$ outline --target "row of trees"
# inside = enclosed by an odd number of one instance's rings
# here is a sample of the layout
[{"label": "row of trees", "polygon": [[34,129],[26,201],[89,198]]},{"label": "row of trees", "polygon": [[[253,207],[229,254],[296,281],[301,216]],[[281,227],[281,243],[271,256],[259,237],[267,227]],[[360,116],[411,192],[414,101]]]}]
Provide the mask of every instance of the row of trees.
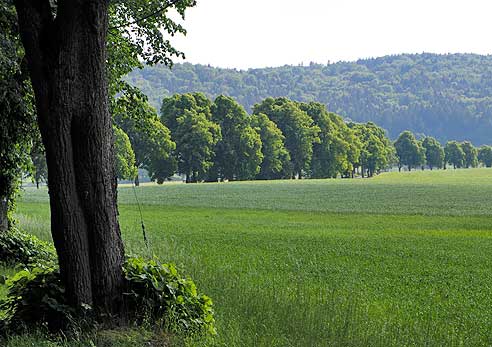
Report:
[{"label": "row of trees", "polygon": [[268,98],[255,105],[251,116],[231,97],[220,95],[213,102],[201,93],[176,94],[163,99],[160,119],[143,94],[134,88],[116,101],[113,109],[117,138],[117,161],[119,177],[129,179],[135,177],[136,167],[146,169],[153,180],[161,183],[176,172],[186,175],[186,182],[228,180],[273,179],[302,177],[321,178],[338,177],[353,177],[355,173],[370,177],[382,170],[394,166],[411,168],[445,168],[447,163],[456,168],[478,166],[479,162],[488,167],[492,166],[492,148],[486,145],[477,150],[469,141],[461,142],[449,141],[444,148],[435,138],[428,136],[418,141],[411,131],[403,131],[393,145],[384,130],[373,123],[347,123],[338,115],[328,112],[324,104],[296,102],[286,98]]},{"label": "row of trees", "polygon": [[453,141],[448,141],[444,147],[434,138],[429,136],[425,137],[421,140],[417,140],[413,133],[409,131],[403,131],[394,144],[398,161],[398,167],[400,171],[404,165],[409,169],[427,166],[431,169],[436,168],[446,168],[447,163],[455,168],[463,168],[478,167],[479,163],[487,167],[492,167],[492,147],[484,145],[479,148],[474,147],[472,143],[468,141],[461,142]]},{"label": "row of trees", "polygon": [[186,182],[228,180],[273,179],[303,177],[322,178],[342,176],[351,177],[357,172],[370,176],[391,164],[394,156],[394,149],[384,130],[370,122],[366,124],[347,123],[338,115],[328,112],[323,104],[314,102],[306,103],[297,102],[284,98],[268,98],[255,105],[251,116],[232,97],[218,96],[213,102],[201,93],[178,94],[163,99],[160,118],[148,104],[145,96],[134,88],[116,100],[113,106],[117,154],[116,163],[119,178],[128,179],[135,177],[135,167],[146,169],[152,179],[161,183],[176,172],[186,175]]},{"label": "row of trees", "polygon": [[[406,167],[410,170],[417,168],[446,168],[447,163],[455,168],[476,167],[481,163],[487,167],[492,167],[492,146],[476,148],[468,141],[460,143],[451,140],[443,147],[435,138],[428,136],[418,140],[412,132],[404,130],[393,144],[384,130],[373,123],[347,123],[339,116],[328,111],[324,105],[316,102],[305,103],[292,101],[286,98],[268,98],[255,105],[251,116],[231,97],[220,95],[213,102],[201,93],[178,94],[163,99],[160,117],[142,93],[134,87],[126,86],[120,97],[113,100],[112,107],[116,154],[115,163],[118,178],[138,181],[138,168],[146,170],[152,180],[162,183],[176,173],[184,175],[187,182],[227,180],[276,179],[303,177],[317,178],[352,177],[356,174],[369,177],[391,166]],[[42,159],[44,150],[36,142],[31,151],[32,161],[36,169],[32,175],[36,182],[46,178],[46,165]]]},{"label": "row of trees", "polygon": [[[492,147],[483,145],[479,150],[469,142],[449,141],[444,148],[435,138],[428,136],[419,140],[409,131],[404,131],[393,144],[386,135],[386,131],[372,123],[347,123],[338,115],[328,112],[323,104],[314,102],[306,103],[297,102],[284,98],[268,98],[255,105],[251,116],[231,97],[219,96],[213,102],[201,93],[176,94],[163,100],[160,117],[141,92],[133,87],[127,87],[119,98],[115,99],[112,106],[116,153],[115,163],[118,178],[138,181],[138,168],[145,169],[152,180],[162,183],[176,173],[184,174],[187,182],[229,180],[273,179],[309,177],[313,178],[352,177],[356,174],[369,177],[392,166],[407,167],[409,171],[415,168],[445,168],[447,163],[456,168],[478,166],[479,162],[488,167],[492,166]],[[43,153],[42,146],[34,145],[31,153],[32,161],[36,167],[33,176],[37,183],[46,177],[46,165],[42,159]]]}]

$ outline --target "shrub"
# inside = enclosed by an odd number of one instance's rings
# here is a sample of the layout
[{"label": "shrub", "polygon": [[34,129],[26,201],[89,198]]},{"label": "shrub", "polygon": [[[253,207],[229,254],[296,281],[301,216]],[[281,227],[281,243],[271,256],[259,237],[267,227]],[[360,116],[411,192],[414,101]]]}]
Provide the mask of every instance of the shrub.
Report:
[{"label": "shrub", "polygon": [[160,264],[155,260],[147,261],[141,258],[129,258],[124,265],[124,272],[127,284],[127,290],[125,294],[130,310],[135,312],[143,318],[147,315],[158,320],[171,320],[175,329],[189,333],[201,333],[205,332],[215,335],[215,322],[211,299],[205,295],[199,294],[192,280],[181,277],[173,264]]},{"label": "shrub", "polygon": [[[204,295],[198,294],[195,284],[190,280],[180,276],[174,265],[160,264],[155,260],[146,261],[141,258],[129,258],[124,265],[125,283],[126,289],[124,295],[126,306],[130,314],[136,314],[135,321],[141,321],[146,318],[151,318],[154,323],[164,323],[175,331],[194,334],[206,333],[215,334],[214,318],[211,299]],[[15,332],[25,328],[45,326],[51,331],[56,331],[68,327],[70,323],[75,322],[78,327],[86,323],[80,313],[90,314],[90,307],[74,308],[67,305],[65,297],[65,291],[57,267],[44,264],[21,271],[7,281],[8,291],[6,299],[0,302],[0,330],[7,332]],[[75,313],[79,314],[74,321]]]},{"label": "shrub", "polygon": [[16,265],[18,264],[30,267],[34,266],[35,264],[44,263],[53,264],[56,260],[56,253],[54,247],[48,243],[40,240],[34,236],[19,230],[15,228],[11,228],[10,230],[0,233],[0,262],[9,265]]},{"label": "shrub", "polygon": [[0,303],[0,307],[3,316],[0,322],[0,327],[4,331],[14,332],[20,330],[25,327],[38,327],[42,325],[46,326],[49,330],[54,331],[62,329],[67,325],[74,310],[66,304],[64,293],[65,293],[61,280],[59,272],[55,267],[40,266],[30,269],[26,269],[19,272],[11,278],[7,280],[8,292],[7,297]]}]

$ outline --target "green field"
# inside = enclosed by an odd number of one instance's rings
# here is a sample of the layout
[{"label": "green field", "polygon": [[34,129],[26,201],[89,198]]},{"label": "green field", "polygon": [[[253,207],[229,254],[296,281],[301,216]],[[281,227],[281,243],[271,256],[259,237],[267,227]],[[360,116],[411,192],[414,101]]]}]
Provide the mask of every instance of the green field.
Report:
[{"label": "green field", "polygon": [[[140,220],[133,189],[121,186],[119,193],[120,220],[128,254],[156,255],[164,261],[175,262],[198,283],[199,288],[214,299],[219,334],[214,343],[221,346],[490,346],[492,340],[492,169],[471,169],[401,173],[386,173],[372,179],[279,181],[195,184],[171,184],[144,186],[136,188],[152,249],[146,250],[141,235]],[[18,207],[17,217],[24,228],[44,239],[49,239],[49,212],[47,190],[26,188]]]}]

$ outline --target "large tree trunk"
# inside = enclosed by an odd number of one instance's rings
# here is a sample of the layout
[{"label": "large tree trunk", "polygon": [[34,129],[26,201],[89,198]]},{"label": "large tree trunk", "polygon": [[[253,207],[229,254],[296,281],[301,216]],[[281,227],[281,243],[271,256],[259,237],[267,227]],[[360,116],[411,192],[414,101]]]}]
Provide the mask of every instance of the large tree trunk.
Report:
[{"label": "large tree trunk", "polygon": [[61,273],[69,303],[78,307],[82,304],[93,305],[99,312],[114,313],[118,311],[123,281],[122,268],[124,253],[117,217],[116,194],[116,184],[113,153],[111,119],[108,107],[107,81],[105,72],[107,19],[107,1],[93,0],[72,0],[58,1],[57,17],[53,18],[48,0],[16,0],[21,36],[25,48],[35,95],[39,124],[46,151],[48,168],[52,235],[58,255]]}]

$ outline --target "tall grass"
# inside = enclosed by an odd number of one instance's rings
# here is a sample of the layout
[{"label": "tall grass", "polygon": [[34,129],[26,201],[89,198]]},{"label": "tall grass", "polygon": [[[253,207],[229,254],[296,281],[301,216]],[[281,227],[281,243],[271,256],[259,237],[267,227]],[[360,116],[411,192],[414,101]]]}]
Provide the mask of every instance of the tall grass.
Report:
[{"label": "tall grass", "polygon": [[[196,281],[201,290],[213,297],[216,307],[219,336],[213,341],[183,341],[192,346],[486,346],[492,345],[492,209],[492,169],[431,172],[389,173],[372,180],[335,180],[259,182],[150,186],[137,188],[152,249],[147,250],[141,236],[140,217],[128,187],[120,189],[120,219],[127,253],[159,256],[162,260],[175,262]],[[19,205],[21,224],[42,238],[49,239],[49,208],[46,202],[46,191],[28,190]]]}]

